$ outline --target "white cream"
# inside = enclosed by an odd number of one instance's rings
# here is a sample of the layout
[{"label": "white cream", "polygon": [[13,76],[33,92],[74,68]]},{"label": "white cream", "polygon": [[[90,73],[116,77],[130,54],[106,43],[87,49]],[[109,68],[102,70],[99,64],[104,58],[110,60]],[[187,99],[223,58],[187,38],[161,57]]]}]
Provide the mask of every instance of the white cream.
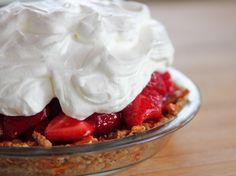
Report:
[{"label": "white cream", "polygon": [[116,0],[45,0],[33,2],[14,3],[0,9],[0,113],[12,116],[24,115],[26,116],[33,115],[41,111],[50,101],[54,97],[58,98],[64,112],[68,115],[77,119],[82,120],[95,112],[116,112],[121,110],[129,104],[142,90],[149,80],[152,73],[156,70],[163,71],[172,63],[173,54],[174,50],[165,30],[161,24],[151,18],[149,10],[145,5],[139,3]]}]

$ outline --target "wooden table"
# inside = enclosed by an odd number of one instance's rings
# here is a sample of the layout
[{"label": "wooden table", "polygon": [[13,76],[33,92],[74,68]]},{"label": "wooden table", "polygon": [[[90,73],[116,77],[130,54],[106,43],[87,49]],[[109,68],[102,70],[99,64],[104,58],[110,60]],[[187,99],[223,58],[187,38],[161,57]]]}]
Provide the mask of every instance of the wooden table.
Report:
[{"label": "wooden table", "polygon": [[152,158],[130,169],[115,175],[116,176],[216,176],[236,176],[236,1],[166,1],[160,1],[144,1],[151,7],[154,17],[162,21],[166,26],[176,49],[175,67],[181,70],[192,78],[199,86],[201,90],[203,99],[201,109],[199,113],[193,121],[185,127],[177,132],[164,150],[156,155]]}]

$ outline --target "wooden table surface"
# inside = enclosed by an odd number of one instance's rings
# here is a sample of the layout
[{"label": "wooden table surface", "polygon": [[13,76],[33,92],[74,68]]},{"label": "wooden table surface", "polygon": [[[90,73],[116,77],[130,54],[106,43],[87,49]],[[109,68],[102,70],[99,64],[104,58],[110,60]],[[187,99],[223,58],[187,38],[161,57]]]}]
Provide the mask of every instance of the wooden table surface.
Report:
[{"label": "wooden table surface", "polygon": [[202,106],[199,113],[194,120],[182,129],[178,131],[164,149],[152,158],[130,169],[113,176],[236,176],[236,1],[227,1],[223,0],[215,1],[162,1],[150,0],[145,2],[150,6],[154,17],[162,21],[166,26],[176,49],[176,57],[174,66],[188,75],[199,85],[202,95]]}]

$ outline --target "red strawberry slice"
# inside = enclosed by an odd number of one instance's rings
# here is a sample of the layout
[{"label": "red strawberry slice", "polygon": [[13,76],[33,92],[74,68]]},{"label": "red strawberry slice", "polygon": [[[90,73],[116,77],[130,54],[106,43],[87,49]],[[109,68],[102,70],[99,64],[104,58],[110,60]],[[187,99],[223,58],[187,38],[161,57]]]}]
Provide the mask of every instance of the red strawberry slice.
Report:
[{"label": "red strawberry slice", "polygon": [[164,81],[166,80],[170,80],[171,78],[171,76],[169,72],[168,71],[161,74],[161,75]]},{"label": "red strawberry slice", "polygon": [[47,126],[51,120],[50,118],[47,118],[45,119],[40,122],[35,126],[31,128],[25,132],[20,135],[19,138],[22,140],[27,141],[32,140],[30,141],[34,140],[32,136],[33,132],[35,131],[43,135],[44,135],[44,132]]},{"label": "red strawberry slice", "polygon": [[40,122],[44,119],[46,119],[48,115],[47,116],[47,111],[45,108],[44,110],[37,114],[32,116],[26,117],[22,116],[14,117],[4,116],[3,124],[4,132],[4,138],[9,139],[13,139],[17,137],[23,133],[24,132],[28,130]]},{"label": "red strawberry slice", "polygon": [[169,72],[162,73],[156,72],[155,71],[152,75],[151,79],[146,87],[147,89],[151,89],[155,90],[161,94],[162,95],[166,95],[168,93],[173,93],[174,91],[174,84],[171,78],[171,76]]},{"label": "red strawberry slice", "polygon": [[142,91],[142,93],[140,94],[144,95],[151,100],[151,101],[158,109],[162,109],[163,101],[163,96],[157,91],[147,87]]},{"label": "red strawberry slice", "polygon": [[21,139],[26,140],[30,140],[34,139],[32,137],[33,132],[35,131],[43,135],[44,135],[45,130],[51,120],[50,118],[47,118],[43,120],[36,125],[25,132],[21,134],[23,135],[20,136]]},{"label": "red strawberry slice", "polygon": [[160,107],[155,104],[158,103],[154,101],[154,99],[149,98],[146,96],[141,94],[139,95],[138,95],[134,101],[125,108],[122,112],[123,117],[125,120],[128,126],[130,126],[141,125],[144,121],[153,120],[158,120],[161,115],[161,108],[158,108]]},{"label": "red strawberry slice", "polygon": [[44,135],[45,130],[48,125],[51,121],[51,119],[47,118],[45,119],[39,123],[34,127],[32,133],[34,131],[39,132],[39,133]]},{"label": "red strawberry slice", "polygon": [[165,95],[167,92],[167,88],[165,83],[163,79],[161,74],[158,72],[154,72],[151,77],[151,79],[146,87],[146,88],[155,90],[161,94],[161,95]]},{"label": "red strawberry slice", "polygon": [[168,93],[173,93],[174,91],[174,84],[171,78],[171,76],[169,72],[166,72],[161,75],[165,83],[167,90]]},{"label": "red strawberry slice", "polygon": [[3,117],[4,116],[0,115],[0,141],[3,136]]},{"label": "red strawberry slice", "polygon": [[95,125],[95,130],[94,132],[95,136],[102,136],[107,134],[117,129],[122,125],[123,119],[121,115],[122,114],[118,114],[114,113],[109,114],[101,113],[103,114],[95,113],[86,120],[86,121],[90,122]]},{"label": "red strawberry slice", "polygon": [[89,123],[85,121],[80,121],[70,117],[62,113],[61,113],[50,122],[47,127],[45,131],[45,136],[50,140],[54,142],[74,142],[79,140],[93,133],[94,131],[94,125]]}]

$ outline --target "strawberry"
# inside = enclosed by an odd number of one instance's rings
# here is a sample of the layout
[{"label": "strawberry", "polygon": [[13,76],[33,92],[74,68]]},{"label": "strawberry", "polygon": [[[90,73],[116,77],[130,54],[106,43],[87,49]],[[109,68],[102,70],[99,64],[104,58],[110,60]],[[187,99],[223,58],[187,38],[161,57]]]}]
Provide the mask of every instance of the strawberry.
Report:
[{"label": "strawberry", "polygon": [[94,114],[90,116],[87,120],[89,122],[93,124],[94,124],[95,128],[94,135],[97,136],[102,136],[107,134],[119,128],[122,124],[123,119],[122,118],[120,114],[112,113],[108,114],[102,113],[103,114],[95,113]]},{"label": "strawberry", "polygon": [[146,87],[147,89],[151,89],[155,90],[161,94],[161,95],[165,95],[167,92],[167,88],[165,83],[163,79],[161,74],[158,72],[154,72],[151,77],[151,79]]},{"label": "strawberry", "polygon": [[4,116],[0,115],[0,141],[3,137],[3,117]]},{"label": "strawberry", "polygon": [[94,130],[94,125],[89,123],[85,121],[80,121],[70,117],[62,113],[61,113],[52,120],[48,125],[45,130],[45,136],[50,140],[54,142],[74,142],[79,140],[91,134],[93,134]]},{"label": "strawberry", "polygon": [[166,86],[168,94],[169,93],[173,93],[174,91],[174,84],[171,78],[171,76],[169,72],[166,72],[162,74],[161,75]]},{"label": "strawberry", "polygon": [[27,117],[21,116],[12,117],[4,116],[3,121],[3,126],[4,138],[9,139],[13,139],[17,137],[37,124],[48,117],[47,111],[46,107],[44,110],[35,115]]},{"label": "strawberry", "polygon": [[33,127],[33,131],[39,132],[39,133],[44,135],[45,130],[49,123],[50,123],[51,119],[47,118],[43,120],[35,126]]},{"label": "strawberry", "polygon": [[162,73],[156,72],[154,72],[151,77],[151,79],[146,87],[148,89],[156,90],[158,92],[162,95],[166,95],[168,93],[173,93],[174,91],[174,84],[172,80],[171,79],[171,74],[170,76],[169,72]]},{"label": "strawberry", "polygon": [[163,101],[163,97],[158,91],[151,89],[147,87],[140,93],[150,99],[151,102],[159,109],[163,108],[162,107]]},{"label": "strawberry", "polygon": [[28,130],[21,135],[20,137],[25,140],[28,140],[32,139],[32,135],[34,131],[38,132],[43,135],[44,135],[45,130],[51,120],[50,118],[47,118],[41,121],[33,127]]},{"label": "strawberry", "polygon": [[39,133],[44,135],[45,130],[49,123],[52,119],[53,118],[58,115],[62,111],[58,100],[59,99],[56,98],[52,99],[50,103],[46,106],[47,114],[48,114],[48,118],[45,119],[41,121],[30,129],[23,133],[20,137],[23,139],[28,140],[32,139],[32,134],[34,131],[39,132]]},{"label": "strawberry", "polygon": [[154,98],[148,97],[142,94],[141,94],[137,96],[135,100],[124,109],[121,113],[127,124],[129,126],[141,125],[144,121],[153,120],[158,120],[161,115],[161,108],[158,106],[157,105],[158,102]]},{"label": "strawberry", "polygon": [[51,120],[50,118],[47,118],[43,120],[33,127],[26,131],[22,133],[19,137],[20,139],[25,141],[34,140],[32,136],[33,132],[35,131],[43,135],[44,135],[44,132],[47,126]]}]

